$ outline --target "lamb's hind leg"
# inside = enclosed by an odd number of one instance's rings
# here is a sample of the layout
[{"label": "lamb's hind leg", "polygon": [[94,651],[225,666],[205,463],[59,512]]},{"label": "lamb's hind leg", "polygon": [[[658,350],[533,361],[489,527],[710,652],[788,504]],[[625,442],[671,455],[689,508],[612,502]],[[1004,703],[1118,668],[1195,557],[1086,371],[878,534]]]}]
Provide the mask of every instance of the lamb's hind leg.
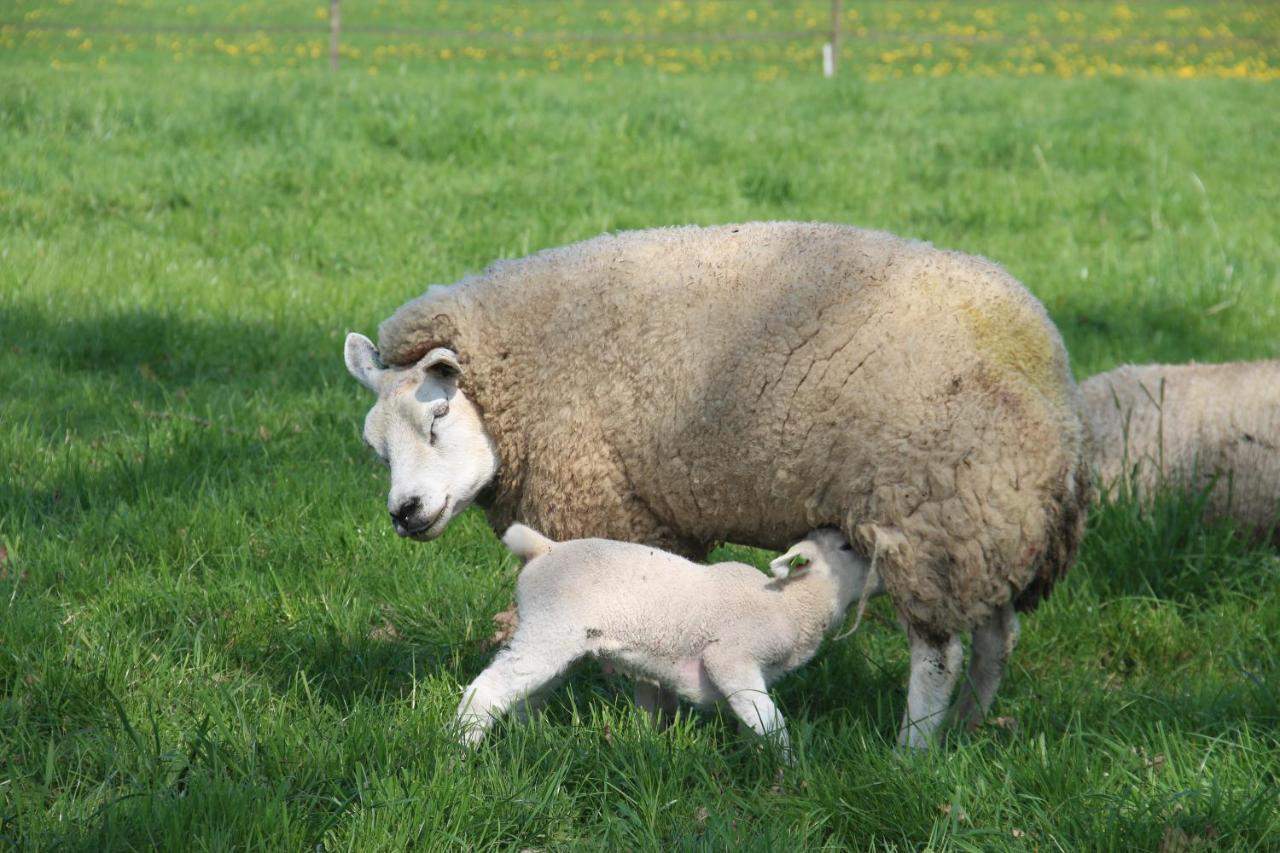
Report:
[{"label": "lamb's hind leg", "polygon": [[973,631],[970,663],[967,676],[961,687],[961,696],[954,709],[953,718],[958,725],[978,725],[990,708],[1002,678],[1008,659],[1016,646],[1019,636],[1019,620],[1012,603],[1006,603]]},{"label": "lamb's hind leg", "polygon": [[472,746],[480,742],[495,720],[504,714],[515,704],[550,689],[561,674],[576,660],[576,655],[558,654],[554,649],[519,643],[518,638],[510,647],[500,652],[486,669],[465,690],[455,717],[460,738],[465,745]]},{"label": "lamb's hind leg", "polygon": [[908,686],[907,707],[899,733],[899,744],[916,748],[926,747],[935,731],[944,719],[963,658],[963,649],[958,636],[931,637],[909,625],[908,630],[911,654],[911,669]]},{"label": "lamb's hind leg", "polygon": [[653,682],[641,679],[635,681],[633,693],[635,704],[646,713],[655,728],[664,729],[671,724],[678,709],[678,701],[675,693]]}]

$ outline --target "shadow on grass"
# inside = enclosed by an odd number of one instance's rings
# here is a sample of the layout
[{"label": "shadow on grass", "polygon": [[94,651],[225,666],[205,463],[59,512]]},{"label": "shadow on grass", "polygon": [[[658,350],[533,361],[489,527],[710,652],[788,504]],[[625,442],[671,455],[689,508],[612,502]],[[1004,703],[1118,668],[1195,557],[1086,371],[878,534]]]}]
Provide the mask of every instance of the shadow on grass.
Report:
[{"label": "shadow on grass", "polygon": [[1069,348],[1074,364],[1095,364],[1100,360],[1111,360],[1119,353],[1124,363],[1178,363],[1196,360],[1217,361],[1234,354],[1223,352],[1223,333],[1214,317],[1183,303],[1171,304],[1159,301],[1148,301],[1134,306],[1128,300],[1109,299],[1100,291],[1081,288],[1065,294],[1054,303],[1053,317]]},{"label": "shadow on grass", "polygon": [[276,323],[228,319],[208,320],[149,310],[130,310],[87,317],[58,317],[27,305],[10,305],[0,317],[0,337],[22,365],[33,360],[32,367],[55,371],[55,375],[86,375],[117,380],[123,390],[146,394],[158,385],[187,389],[190,394],[227,387],[256,391],[267,388],[273,393],[304,394],[315,390],[321,374],[346,379],[341,360],[342,336],[333,331],[293,320]]},{"label": "shadow on grass", "polygon": [[[0,487],[0,501],[36,525],[67,524],[95,507],[150,498],[200,501],[210,482],[230,486],[259,476],[293,452],[314,454],[327,426],[336,437],[351,413],[327,410],[318,402],[327,389],[347,380],[340,359],[340,335],[296,322],[279,325],[256,322],[200,319],[140,310],[83,318],[58,318],[21,304],[0,313],[0,336],[10,350],[0,354],[0,371],[7,375],[8,412],[48,449],[58,448],[64,459],[49,463],[42,488],[28,489],[8,477]],[[307,431],[272,432],[279,421],[299,417],[305,411]]]},{"label": "shadow on grass", "polygon": [[493,651],[482,638],[449,643],[416,642],[383,638],[344,636],[331,625],[315,625],[301,630],[278,630],[261,646],[238,647],[230,653],[231,659],[248,670],[264,676],[281,695],[294,688],[303,678],[307,694],[315,700],[345,711],[361,700],[384,702],[404,699],[414,691],[418,681],[449,673],[464,681],[467,673],[478,674]]}]

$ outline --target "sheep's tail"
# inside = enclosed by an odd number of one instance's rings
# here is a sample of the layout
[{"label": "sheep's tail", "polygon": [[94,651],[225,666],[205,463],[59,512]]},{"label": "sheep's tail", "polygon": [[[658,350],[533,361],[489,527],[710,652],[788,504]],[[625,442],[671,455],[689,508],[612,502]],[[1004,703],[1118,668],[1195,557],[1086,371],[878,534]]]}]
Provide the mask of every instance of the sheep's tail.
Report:
[{"label": "sheep's tail", "polygon": [[527,562],[549,553],[556,543],[531,528],[519,523],[515,523],[508,528],[502,539],[507,548]]}]

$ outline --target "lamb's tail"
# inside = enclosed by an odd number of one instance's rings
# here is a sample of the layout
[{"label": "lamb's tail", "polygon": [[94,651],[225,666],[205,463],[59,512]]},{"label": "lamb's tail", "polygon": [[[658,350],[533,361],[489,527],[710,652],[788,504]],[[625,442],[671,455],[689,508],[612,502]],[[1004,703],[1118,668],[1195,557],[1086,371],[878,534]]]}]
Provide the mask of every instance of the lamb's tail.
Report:
[{"label": "lamb's tail", "polygon": [[502,540],[508,549],[526,561],[530,561],[550,552],[556,543],[529,527],[522,524],[517,523],[510,526],[504,535]]}]

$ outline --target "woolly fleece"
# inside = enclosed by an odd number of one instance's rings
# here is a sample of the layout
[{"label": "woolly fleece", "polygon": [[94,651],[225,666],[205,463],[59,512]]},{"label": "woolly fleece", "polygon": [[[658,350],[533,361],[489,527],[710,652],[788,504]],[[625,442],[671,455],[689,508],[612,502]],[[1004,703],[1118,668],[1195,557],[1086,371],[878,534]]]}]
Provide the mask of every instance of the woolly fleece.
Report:
[{"label": "woolly fleece", "polygon": [[1169,483],[1198,492],[1218,478],[1208,497],[1206,516],[1213,519],[1228,516],[1261,531],[1272,530],[1272,542],[1280,548],[1280,530],[1273,530],[1280,515],[1280,360],[1209,364],[1125,366],[1087,379],[1081,386],[1095,457],[1104,488],[1118,489],[1127,471],[1136,469],[1135,483],[1144,493],[1161,485],[1161,470]]},{"label": "woolly fleece", "polygon": [[877,554],[885,587],[909,623],[936,636],[967,630],[1013,596],[1021,608],[1033,607],[1074,559],[1091,490],[1078,397],[1061,339],[1040,303],[998,265],[880,232],[826,224],[779,222],[622,232],[492,265],[482,273],[430,291],[401,307],[379,330],[380,357],[389,365],[408,365],[438,345],[455,350],[463,366],[462,389],[479,407],[502,463],[487,514],[498,531],[519,519],[557,540],[597,537],[642,542],[698,557],[723,540],[780,550],[819,526],[837,526],[864,554]]}]

